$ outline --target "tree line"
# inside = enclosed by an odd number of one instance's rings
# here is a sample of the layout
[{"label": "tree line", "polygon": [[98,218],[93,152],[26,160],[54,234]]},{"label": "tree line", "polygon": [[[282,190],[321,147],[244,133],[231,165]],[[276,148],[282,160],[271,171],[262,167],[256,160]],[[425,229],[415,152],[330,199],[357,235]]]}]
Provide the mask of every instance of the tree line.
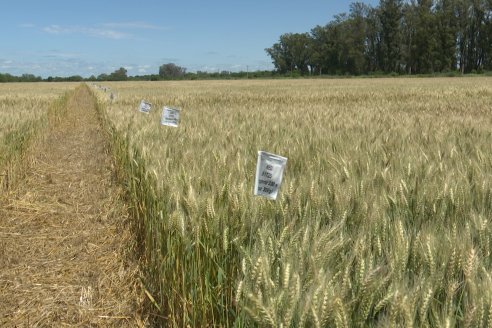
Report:
[{"label": "tree line", "polygon": [[265,50],[271,58],[276,70],[282,74],[346,74],[355,75],[376,73],[419,74],[428,74],[457,71],[461,73],[474,73],[492,69],[492,0],[381,0],[376,8],[361,2],[351,3],[349,12],[336,15],[333,20],[324,26],[317,26],[305,33],[287,33],[281,35],[278,42]]},{"label": "tree line", "polygon": [[121,67],[110,74],[102,73],[97,76],[93,75],[87,78],[77,75],[65,77],[54,77],[50,76],[45,78],[31,74],[24,74],[20,76],[14,76],[8,73],[4,74],[0,73],[0,83],[5,82],[62,82],[101,81],[149,81],[172,80],[186,80],[219,79],[236,79],[259,78],[270,78],[279,75],[275,72],[266,70],[262,71],[244,72],[246,71],[234,72],[225,70],[214,72],[196,71],[198,72],[187,72],[186,68],[177,65],[173,63],[168,63],[160,66],[157,74],[148,74],[144,75],[128,76],[127,68]]}]

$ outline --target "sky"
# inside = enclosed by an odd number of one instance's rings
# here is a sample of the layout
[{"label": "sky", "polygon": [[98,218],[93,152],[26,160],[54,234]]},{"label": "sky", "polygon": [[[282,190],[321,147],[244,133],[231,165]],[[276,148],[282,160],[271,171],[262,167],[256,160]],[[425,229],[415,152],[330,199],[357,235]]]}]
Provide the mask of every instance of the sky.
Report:
[{"label": "sky", "polygon": [[[172,1],[160,0],[4,0],[0,5],[2,16],[0,20],[0,73],[19,75],[26,73],[44,77],[80,75],[86,77],[112,72],[121,67],[126,68],[129,75],[157,74],[160,65],[172,62],[192,72],[200,70],[210,72],[223,71],[270,70],[274,68],[264,48],[272,47],[282,33],[297,33],[308,32],[317,25],[324,25],[333,19],[334,15],[348,11],[351,1],[315,0],[210,0],[206,1],[190,0]],[[362,2],[374,6],[378,4],[378,0],[366,0]]]}]

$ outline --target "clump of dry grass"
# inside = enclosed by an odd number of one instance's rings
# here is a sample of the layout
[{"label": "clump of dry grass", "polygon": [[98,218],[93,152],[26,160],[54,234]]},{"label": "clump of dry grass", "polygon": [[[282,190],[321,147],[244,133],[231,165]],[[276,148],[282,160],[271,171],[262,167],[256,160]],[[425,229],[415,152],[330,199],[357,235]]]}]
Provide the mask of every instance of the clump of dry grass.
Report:
[{"label": "clump of dry grass", "polygon": [[[105,93],[97,91],[102,111],[112,132],[121,167],[128,180],[128,189],[147,272],[145,282],[159,320],[170,326],[202,325],[299,327],[432,326],[486,326],[491,324],[491,265],[490,244],[492,203],[491,144],[489,101],[492,91],[490,78],[472,79],[423,79],[177,82],[108,84],[119,96],[111,103]],[[273,202],[252,196],[255,160],[257,150],[267,150],[290,158],[279,199]],[[156,104],[182,107],[182,121],[178,130],[159,127],[160,107],[147,116],[137,112],[137,105],[142,98]]]}]

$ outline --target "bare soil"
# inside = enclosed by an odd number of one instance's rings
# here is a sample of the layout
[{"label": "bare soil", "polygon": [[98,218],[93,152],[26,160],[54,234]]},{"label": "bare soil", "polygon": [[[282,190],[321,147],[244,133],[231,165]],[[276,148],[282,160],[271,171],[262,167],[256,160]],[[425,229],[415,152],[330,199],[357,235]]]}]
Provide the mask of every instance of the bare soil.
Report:
[{"label": "bare soil", "polygon": [[44,141],[32,151],[32,162],[24,180],[12,190],[0,196],[0,327],[139,327],[147,325],[140,312],[143,297],[138,284],[138,261],[132,258],[130,247],[132,240],[129,229],[127,209],[123,200],[123,191],[114,178],[107,140],[97,116],[94,99],[87,87],[81,85],[68,100],[67,112],[56,127],[52,128]]}]

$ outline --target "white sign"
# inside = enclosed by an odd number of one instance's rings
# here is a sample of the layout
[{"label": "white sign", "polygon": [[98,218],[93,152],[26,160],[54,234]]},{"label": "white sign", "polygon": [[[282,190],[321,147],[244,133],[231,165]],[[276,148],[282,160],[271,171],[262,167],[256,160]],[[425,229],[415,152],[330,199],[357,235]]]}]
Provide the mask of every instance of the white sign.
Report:
[{"label": "white sign", "polygon": [[161,125],[176,127],[178,127],[180,116],[180,110],[175,108],[170,108],[165,106],[162,113],[161,120]]},{"label": "white sign", "polygon": [[139,107],[139,111],[145,113],[149,114],[149,113],[151,109],[151,103],[148,103],[143,100],[142,100]]},{"label": "white sign", "polygon": [[254,195],[264,196],[265,197],[272,200],[276,200],[278,192],[282,181],[284,168],[287,162],[287,158],[277,155],[262,151],[258,151],[258,155],[257,166],[254,191]]}]

